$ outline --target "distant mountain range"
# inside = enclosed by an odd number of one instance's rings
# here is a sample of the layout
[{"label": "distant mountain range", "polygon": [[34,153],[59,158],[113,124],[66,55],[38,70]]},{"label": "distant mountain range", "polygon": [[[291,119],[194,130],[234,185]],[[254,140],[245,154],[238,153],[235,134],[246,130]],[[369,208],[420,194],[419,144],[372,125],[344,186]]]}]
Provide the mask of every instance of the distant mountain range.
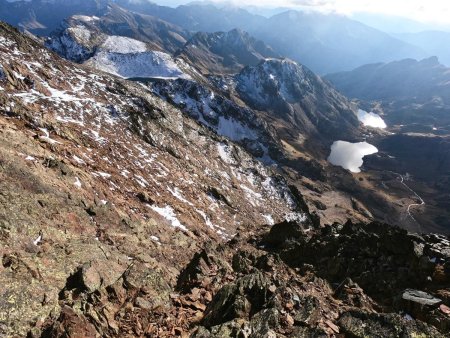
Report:
[{"label": "distant mountain range", "polygon": [[348,72],[343,72],[327,75],[326,78],[342,92],[348,97],[369,100],[400,100],[414,102],[424,102],[439,97],[446,105],[450,104],[450,69],[439,63],[438,57],[432,57],[419,61],[408,59],[386,63],[378,63],[365,65]]},{"label": "distant mountain range", "polygon": [[391,61],[406,58],[423,58],[431,55],[419,47],[391,36],[383,32],[343,16],[332,14],[327,15],[311,12],[286,11],[268,18],[260,15],[252,14],[246,10],[233,7],[221,7],[211,4],[194,3],[173,8],[148,2],[125,0],[99,0],[71,1],[55,0],[51,2],[36,0],[29,2],[22,1],[10,3],[5,0],[0,0],[0,19],[40,35],[46,35],[58,28],[61,21],[74,14],[95,15],[104,15],[112,3],[132,11],[155,17],[178,27],[175,31],[203,32],[209,33],[226,32],[239,28],[245,31],[274,48],[275,53],[287,57],[304,64],[317,73],[322,74],[351,69],[367,63]]},{"label": "distant mountain range", "polygon": [[428,30],[423,32],[398,34],[395,36],[402,40],[419,47],[430,55],[437,56],[439,59],[439,61],[447,66],[450,66],[450,32],[442,31],[432,31]]}]

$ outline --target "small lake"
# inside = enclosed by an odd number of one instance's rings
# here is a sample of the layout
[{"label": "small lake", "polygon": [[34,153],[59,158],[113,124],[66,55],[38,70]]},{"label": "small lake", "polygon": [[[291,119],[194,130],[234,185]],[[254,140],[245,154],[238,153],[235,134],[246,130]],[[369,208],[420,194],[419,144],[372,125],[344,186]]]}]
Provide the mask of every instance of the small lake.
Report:
[{"label": "small lake", "polygon": [[331,147],[331,152],[328,158],[328,160],[331,164],[342,167],[354,173],[358,173],[361,171],[360,168],[363,164],[363,160],[364,156],[374,154],[378,152],[378,149],[374,146],[366,142],[352,143],[344,141],[335,141]]},{"label": "small lake", "polygon": [[361,109],[359,109],[358,112],[357,116],[359,121],[365,126],[367,126],[375,128],[385,129],[387,126],[383,119],[377,114],[372,112],[368,112]]}]

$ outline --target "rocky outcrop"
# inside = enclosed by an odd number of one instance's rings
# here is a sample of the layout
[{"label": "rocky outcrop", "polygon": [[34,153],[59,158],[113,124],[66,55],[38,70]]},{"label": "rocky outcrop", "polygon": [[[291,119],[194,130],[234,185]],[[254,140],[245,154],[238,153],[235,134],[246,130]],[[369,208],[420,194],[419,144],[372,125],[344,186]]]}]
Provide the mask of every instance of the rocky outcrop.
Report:
[{"label": "rocky outcrop", "polygon": [[[178,288],[182,293],[178,297],[180,303],[196,294],[213,296],[196,298],[204,307],[191,323],[191,327],[200,323],[200,327],[194,330],[193,337],[290,337],[343,335],[351,337],[398,337],[409,336],[444,337],[448,332],[449,308],[436,296],[447,286],[428,276],[440,267],[422,250],[433,243],[419,236],[407,233],[399,228],[381,224],[349,224],[327,228],[320,228],[311,221],[309,214],[304,214],[304,219],[276,224],[267,232],[261,231],[236,237],[226,245],[206,249],[195,257],[180,276]],[[423,290],[402,289],[419,287]],[[442,238],[440,245],[446,245],[446,241]]]}]

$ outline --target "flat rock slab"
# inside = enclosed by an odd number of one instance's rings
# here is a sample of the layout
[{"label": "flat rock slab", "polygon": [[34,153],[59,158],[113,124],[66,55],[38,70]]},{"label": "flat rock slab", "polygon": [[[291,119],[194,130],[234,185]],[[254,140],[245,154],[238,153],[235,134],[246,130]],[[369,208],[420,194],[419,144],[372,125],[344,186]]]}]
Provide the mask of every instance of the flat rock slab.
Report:
[{"label": "flat rock slab", "polygon": [[436,307],[440,305],[442,302],[442,300],[431,295],[425,292],[419,290],[415,290],[410,289],[403,291],[402,298],[403,300],[419,304],[419,305],[426,306]]}]

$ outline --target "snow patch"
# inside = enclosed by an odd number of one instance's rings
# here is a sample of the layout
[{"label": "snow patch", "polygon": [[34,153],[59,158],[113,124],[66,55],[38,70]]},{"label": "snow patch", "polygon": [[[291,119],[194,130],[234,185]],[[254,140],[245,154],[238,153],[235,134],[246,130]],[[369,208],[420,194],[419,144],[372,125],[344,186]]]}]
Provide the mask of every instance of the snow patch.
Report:
[{"label": "snow patch", "polygon": [[95,16],[77,15],[74,15],[72,18],[75,20],[86,22],[89,22],[96,21],[100,20],[99,17]]},{"label": "snow patch", "polygon": [[81,182],[77,176],[75,179],[74,185],[78,188],[81,188],[82,185]]},{"label": "snow patch", "polygon": [[225,163],[230,164],[234,164],[236,163],[231,153],[232,149],[232,147],[224,143],[219,143],[217,146],[218,153],[220,157]]},{"label": "snow patch", "polygon": [[42,235],[39,235],[33,242],[34,245],[38,245],[42,240]]},{"label": "snow patch", "polygon": [[168,206],[163,207],[163,208],[155,206],[151,206],[149,207],[170,222],[171,225],[176,228],[179,228],[184,231],[187,231],[187,228],[178,220],[174,211],[172,207]]},{"label": "snow patch", "polygon": [[179,200],[189,205],[193,206],[193,204],[189,201],[185,199],[177,187],[173,188],[175,189],[167,188],[170,193]]},{"label": "snow patch", "polygon": [[[115,52],[101,51],[86,62],[95,68],[120,77],[127,78],[163,78],[170,79],[183,78],[187,79],[191,77],[183,72],[169,54],[161,52],[153,51],[134,53],[122,53]],[[135,48],[136,46],[128,48]]]},{"label": "snow patch", "polygon": [[291,222],[295,222],[302,223],[306,221],[307,220],[307,216],[303,213],[293,212],[291,213],[287,213],[284,217],[286,221]]},{"label": "snow patch", "polygon": [[150,239],[154,240],[152,241],[160,242],[160,239],[156,236],[152,236],[154,235],[150,236]]},{"label": "snow patch", "polygon": [[47,129],[43,128],[39,128],[44,134],[44,136],[40,135],[39,138],[51,144],[61,144],[61,143],[55,140],[51,139],[49,133]]},{"label": "snow patch", "polygon": [[104,178],[110,178],[111,176],[112,175],[104,172],[97,171],[95,174],[99,175]]},{"label": "snow patch", "polygon": [[79,156],[73,155],[72,158],[78,163],[84,165],[85,163],[85,161],[78,157]]},{"label": "snow patch", "polygon": [[268,225],[274,225],[275,223],[273,218],[272,215],[268,214],[266,215],[261,215],[265,220]]},{"label": "snow patch", "polygon": [[244,139],[248,139],[253,140],[257,139],[258,137],[255,131],[246,126],[232,118],[227,118],[223,116],[220,116],[218,125],[217,129],[217,133],[227,137],[234,141],[239,141]]},{"label": "snow patch", "polygon": [[131,38],[120,36],[109,36],[101,46],[100,49],[108,52],[115,53],[123,54],[134,53],[142,53],[148,51],[147,45],[143,42]]}]

